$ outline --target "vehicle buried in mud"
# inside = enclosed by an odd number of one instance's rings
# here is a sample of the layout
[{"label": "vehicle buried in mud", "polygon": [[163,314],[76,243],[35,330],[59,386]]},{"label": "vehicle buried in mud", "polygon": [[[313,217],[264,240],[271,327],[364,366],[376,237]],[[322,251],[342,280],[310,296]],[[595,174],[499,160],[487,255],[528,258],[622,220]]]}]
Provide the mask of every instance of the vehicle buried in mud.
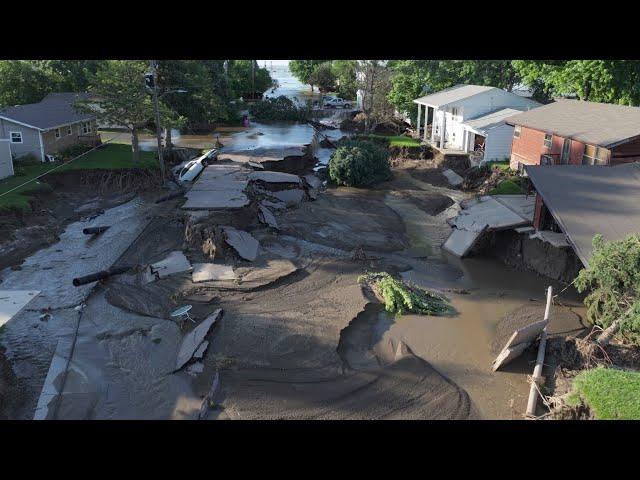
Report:
[{"label": "vehicle buried in mud", "polygon": [[206,152],[201,156],[189,161],[181,163],[172,170],[179,183],[188,182],[193,182],[209,163],[216,161],[218,157],[218,150],[214,148]]}]

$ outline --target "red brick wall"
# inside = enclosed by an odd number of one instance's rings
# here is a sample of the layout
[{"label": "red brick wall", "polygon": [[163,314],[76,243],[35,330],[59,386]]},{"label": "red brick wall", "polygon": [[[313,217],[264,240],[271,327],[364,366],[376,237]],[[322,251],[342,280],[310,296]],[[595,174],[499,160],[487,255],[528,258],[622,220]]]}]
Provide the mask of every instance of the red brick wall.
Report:
[{"label": "red brick wall", "polygon": [[541,226],[541,216],[543,204],[542,200],[539,194],[536,194],[535,207],[534,214],[533,225],[536,230],[539,230]]},{"label": "red brick wall", "polygon": [[[551,148],[544,147],[544,142],[545,132],[524,127],[521,127],[521,133],[519,138],[513,138],[512,143],[512,153],[510,165],[511,169],[517,169],[519,162],[528,165],[539,165],[541,156],[545,154],[553,154],[554,161],[559,162],[564,142],[564,137],[553,135]],[[577,165],[582,164],[582,158],[584,151],[584,143],[572,139],[569,159],[569,163]],[[638,150],[640,155],[640,147]]]}]

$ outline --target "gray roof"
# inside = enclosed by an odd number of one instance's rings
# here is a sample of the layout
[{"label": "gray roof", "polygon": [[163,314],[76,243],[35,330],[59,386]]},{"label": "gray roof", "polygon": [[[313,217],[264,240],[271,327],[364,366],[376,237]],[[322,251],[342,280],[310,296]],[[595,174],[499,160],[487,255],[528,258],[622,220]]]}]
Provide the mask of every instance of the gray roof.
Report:
[{"label": "gray roof", "polygon": [[511,117],[507,123],[514,125],[519,125],[574,139],[589,144],[605,147],[612,147],[640,136],[640,108],[627,106],[562,99],[555,102]]},{"label": "gray roof", "polygon": [[573,247],[583,264],[587,266],[592,253],[592,239],[595,234],[602,234],[605,240],[619,240],[632,233],[640,233],[640,163],[632,163],[616,166],[563,165],[549,166],[525,166],[526,171],[534,187]]},{"label": "gray roof", "polygon": [[492,90],[498,88],[494,87],[460,84],[455,86],[442,90],[433,94],[422,97],[414,100],[414,103],[433,105],[439,107],[473,96],[486,91]]},{"label": "gray roof", "polygon": [[487,131],[500,125],[504,124],[506,119],[521,112],[521,110],[510,108],[504,108],[464,122],[464,124],[469,126],[478,131]]},{"label": "gray roof", "polygon": [[27,125],[40,130],[46,130],[81,121],[85,121],[95,118],[94,114],[80,112],[74,108],[75,101],[88,99],[88,94],[81,94],[62,92],[49,94],[39,103],[21,105],[10,107],[0,110],[0,117]]}]

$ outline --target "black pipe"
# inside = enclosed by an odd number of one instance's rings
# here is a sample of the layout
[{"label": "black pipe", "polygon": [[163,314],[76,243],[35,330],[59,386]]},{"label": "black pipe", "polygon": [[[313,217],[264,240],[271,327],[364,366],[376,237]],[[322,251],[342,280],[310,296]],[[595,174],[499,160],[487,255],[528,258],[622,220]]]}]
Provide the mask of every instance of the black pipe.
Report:
[{"label": "black pipe", "polygon": [[91,227],[83,229],[83,234],[88,235],[93,235],[102,233],[110,228],[110,226],[100,226],[98,227]]},{"label": "black pipe", "polygon": [[156,204],[176,198],[177,198],[184,195],[185,191],[184,190],[180,190],[180,191],[169,194],[162,197],[161,197],[155,201]]},{"label": "black pipe", "polygon": [[73,279],[73,285],[77,287],[83,285],[96,281],[104,279],[114,275],[122,274],[128,271],[133,267],[130,266],[126,266],[122,267],[112,267],[106,270],[100,271],[96,273]]}]

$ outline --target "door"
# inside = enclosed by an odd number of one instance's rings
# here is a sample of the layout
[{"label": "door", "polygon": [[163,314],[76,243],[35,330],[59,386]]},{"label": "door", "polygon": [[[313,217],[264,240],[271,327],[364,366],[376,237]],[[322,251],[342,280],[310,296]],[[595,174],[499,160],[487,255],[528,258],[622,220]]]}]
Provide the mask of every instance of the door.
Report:
[{"label": "door", "polygon": [[564,141],[561,156],[561,164],[569,164],[570,156],[571,144],[571,140],[565,138]]}]

